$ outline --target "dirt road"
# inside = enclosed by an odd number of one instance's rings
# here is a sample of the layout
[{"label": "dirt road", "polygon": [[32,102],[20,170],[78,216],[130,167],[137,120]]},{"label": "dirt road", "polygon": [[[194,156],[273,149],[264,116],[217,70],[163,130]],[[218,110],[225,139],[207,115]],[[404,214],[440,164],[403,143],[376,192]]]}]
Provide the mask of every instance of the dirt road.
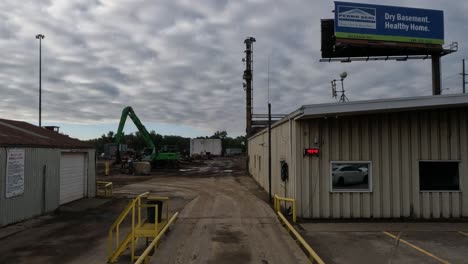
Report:
[{"label": "dirt road", "polygon": [[[243,173],[233,168],[232,160],[221,159],[208,162],[208,166],[195,168],[191,172],[194,177],[170,177],[156,178],[145,182],[128,185],[118,191],[122,194],[137,193],[149,190],[156,193],[170,195],[174,200],[175,210],[180,211],[180,216],[175,227],[162,243],[151,263],[263,263],[308,263],[304,254],[280,224],[273,211],[265,201],[266,195],[254,182],[250,177],[239,175]],[[203,172],[210,176],[200,177]]]},{"label": "dirt road", "polygon": [[[251,177],[246,176],[242,167],[243,161],[239,159],[217,159],[199,163],[185,164],[180,170],[158,171],[149,177],[117,175],[105,179],[117,182],[113,200],[85,199],[65,205],[57,213],[34,220],[31,226],[22,223],[2,229],[16,229],[21,230],[0,239],[0,263],[105,263],[107,255],[107,230],[128,202],[124,197],[132,197],[146,191],[171,198],[171,210],[180,212],[180,218],[169,234],[165,236],[155,256],[150,260],[154,263],[308,263],[304,254],[278,221],[273,211],[265,201],[267,194],[257,186]],[[129,257],[124,255],[120,259],[119,263],[129,263]]]}]

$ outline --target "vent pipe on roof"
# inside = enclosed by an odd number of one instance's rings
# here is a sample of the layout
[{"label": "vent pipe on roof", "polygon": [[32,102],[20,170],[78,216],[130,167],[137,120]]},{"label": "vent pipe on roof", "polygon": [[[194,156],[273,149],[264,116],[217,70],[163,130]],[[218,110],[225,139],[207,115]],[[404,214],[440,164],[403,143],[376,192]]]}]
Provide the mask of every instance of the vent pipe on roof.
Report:
[{"label": "vent pipe on roof", "polygon": [[50,131],[54,132],[59,133],[59,127],[57,126],[44,126],[42,127]]}]

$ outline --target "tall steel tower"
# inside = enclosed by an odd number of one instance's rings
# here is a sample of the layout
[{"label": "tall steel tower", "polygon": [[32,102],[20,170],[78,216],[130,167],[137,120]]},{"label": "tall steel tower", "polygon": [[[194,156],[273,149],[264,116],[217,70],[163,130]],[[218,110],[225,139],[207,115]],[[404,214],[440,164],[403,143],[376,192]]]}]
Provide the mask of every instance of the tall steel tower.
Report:
[{"label": "tall steel tower", "polygon": [[245,80],[244,87],[246,94],[246,132],[248,136],[252,131],[252,115],[253,109],[252,104],[253,100],[252,91],[252,83],[253,75],[252,73],[253,69],[252,64],[253,66],[253,44],[256,40],[252,37],[247,37],[244,42],[246,45],[246,51],[245,49],[246,56],[243,60],[245,63],[246,68],[243,75],[243,79]]}]

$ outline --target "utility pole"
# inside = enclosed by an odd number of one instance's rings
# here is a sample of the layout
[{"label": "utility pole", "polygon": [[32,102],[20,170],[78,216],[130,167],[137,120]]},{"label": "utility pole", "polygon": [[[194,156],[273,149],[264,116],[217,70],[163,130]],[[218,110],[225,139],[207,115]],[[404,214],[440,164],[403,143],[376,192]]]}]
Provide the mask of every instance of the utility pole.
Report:
[{"label": "utility pole", "polygon": [[461,76],[462,74],[463,89],[463,93],[467,92],[466,91],[466,75],[467,75],[465,71],[465,59],[463,59],[462,62],[462,71]]},{"label": "utility pole", "polygon": [[39,39],[39,127],[42,127],[41,119],[41,115],[42,95],[42,90],[41,85],[42,81],[41,77],[42,73],[41,66],[41,40],[44,39],[45,36],[42,34],[38,34],[37,36],[36,34],[36,39]]},{"label": "utility pole", "polygon": [[272,151],[271,144],[271,104],[269,101],[268,106],[268,168],[269,166],[268,170],[269,190],[269,198],[271,203],[272,195],[271,191],[272,173],[272,166],[271,151]]},{"label": "utility pole", "polygon": [[246,56],[245,60],[246,64],[246,68],[243,75],[243,79],[247,82],[245,83],[246,93],[246,131],[248,137],[252,131],[252,83],[253,75],[252,77],[253,66],[252,68],[253,61],[252,57],[253,49],[253,42],[257,41],[252,37],[247,37],[244,42],[246,45],[246,51],[245,49]]}]

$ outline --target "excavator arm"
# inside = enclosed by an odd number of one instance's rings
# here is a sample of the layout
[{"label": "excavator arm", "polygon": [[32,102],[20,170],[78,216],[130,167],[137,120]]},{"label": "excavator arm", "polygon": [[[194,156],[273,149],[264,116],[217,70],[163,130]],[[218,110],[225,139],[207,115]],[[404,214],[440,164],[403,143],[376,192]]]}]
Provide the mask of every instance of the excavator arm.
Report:
[{"label": "excavator arm", "polygon": [[150,135],[145,127],[141,122],[137,116],[132,108],[133,107],[128,106],[123,109],[117,133],[115,138],[117,144],[120,144],[123,134],[123,129],[125,125],[128,116],[132,120],[135,125],[142,136],[148,148],[151,148],[152,152],[151,151],[150,159],[151,161],[155,160],[157,154],[156,151],[156,147],[153,141],[152,140]]}]

